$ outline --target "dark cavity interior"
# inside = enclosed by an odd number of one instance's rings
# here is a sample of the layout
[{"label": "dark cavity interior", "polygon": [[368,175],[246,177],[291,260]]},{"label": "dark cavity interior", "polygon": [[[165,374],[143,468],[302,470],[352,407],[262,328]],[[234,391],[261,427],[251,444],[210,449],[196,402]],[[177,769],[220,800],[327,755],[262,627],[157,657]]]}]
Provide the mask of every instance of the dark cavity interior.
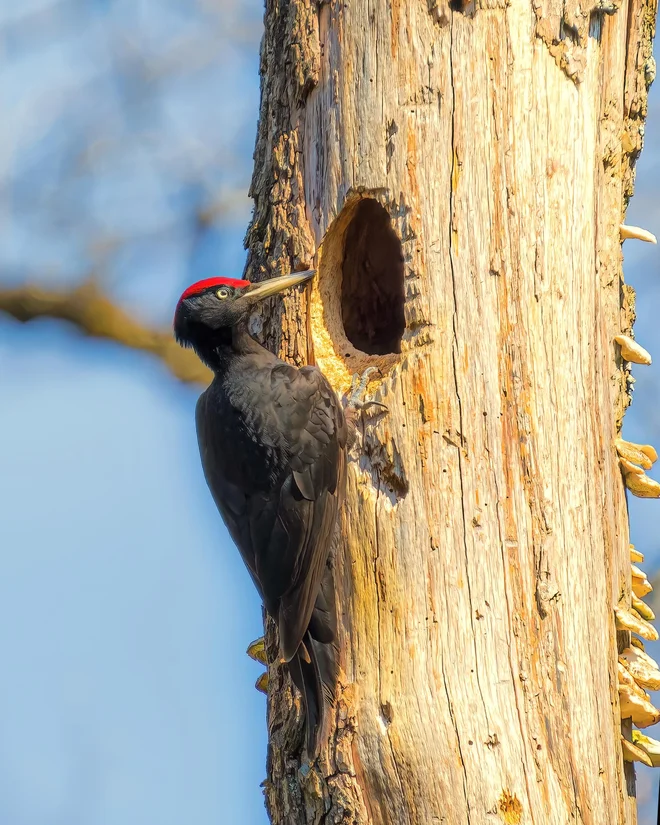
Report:
[{"label": "dark cavity interior", "polygon": [[388,212],[374,199],[362,199],[358,205],[346,232],[342,272],[341,305],[343,323],[346,336],[356,349],[371,355],[400,353],[402,336],[405,328],[404,307],[404,276],[403,255],[400,241],[392,227]]}]

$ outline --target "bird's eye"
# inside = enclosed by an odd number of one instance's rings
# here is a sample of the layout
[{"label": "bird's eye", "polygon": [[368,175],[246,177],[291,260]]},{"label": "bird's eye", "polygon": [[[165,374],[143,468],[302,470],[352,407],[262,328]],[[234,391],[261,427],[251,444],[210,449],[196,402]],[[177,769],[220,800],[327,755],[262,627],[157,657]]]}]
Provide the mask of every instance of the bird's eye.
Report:
[{"label": "bird's eye", "polygon": [[218,290],[216,294],[218,298],[223,300],[229,297],[230,293],[228,289],[224,287]]}]

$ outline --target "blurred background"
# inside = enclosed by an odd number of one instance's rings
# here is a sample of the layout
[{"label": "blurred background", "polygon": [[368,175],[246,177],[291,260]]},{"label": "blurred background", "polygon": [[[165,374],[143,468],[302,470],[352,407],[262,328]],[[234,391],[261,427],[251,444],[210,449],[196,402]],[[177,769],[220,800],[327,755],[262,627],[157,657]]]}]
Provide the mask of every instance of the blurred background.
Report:
[{"label": "blurred background", "polygon": [[[165,825],[267,822],[259,783],[265,778],[265,698],[251,687],[262,669],[244,655],[247,644],[261,633],[261,605],[208,495],[199,467],[193,417],[199,386],[179,382],[158,358],[82,335],[66,322],[43,319],[24,325],[0,313],[0,825]],[[263,0],[6,0],[0,6],[0,296],[31,282],[47,290],[73,289],[91,281],[146,328],[168,330],[176,300],[186,284],[216,272],[240,276],[245,258],[242,241],[250,215],[249,187],[258,108],[258,57]],[[625,278],[637,288],[637,339],[660,358],[660,260],[658,248],[628,240],[625,246]],[[628,221],[660,233],[660,94],[652,91],[647,135]],[[656,365],[636,368],[635,403],[626,418],[626,438],[660,445],[660,373]],[[660,543],[655,526],[659,503],[630,498],[632,539],[645,554],[649,576],[660,570]],[[638,787],[642,825],[654,825],[658,772],[640,767]]]},{"label": "blurred background", "polygon": [[[194,407],[200,387],[178,382],[158,359],[81,335],[69,324],[41,319],[23,327],[0,314],[0,825],[169,825],[267,822],[260,783],[265,777],[265,697],[252,687],[262,668],[245,656],[245,646],[262,632],[260,603],[218,516],[201,475],[194,426]],[[169,329],[177,298],[187,283],[214,273],[241,274],[245,257],[242,240],[252,210],[248,192],[258,112],[258,60],[263,0],[8,0],[0,3],[0,292],[30,281],[59,291],[94,277],[103,291],[146,327]]]}]

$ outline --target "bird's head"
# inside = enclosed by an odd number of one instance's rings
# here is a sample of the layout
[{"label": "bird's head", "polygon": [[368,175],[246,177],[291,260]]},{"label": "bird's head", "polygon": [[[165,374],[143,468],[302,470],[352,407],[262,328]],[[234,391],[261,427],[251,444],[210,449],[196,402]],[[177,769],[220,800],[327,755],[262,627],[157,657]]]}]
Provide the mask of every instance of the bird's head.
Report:
[{"label": "bird's head", "polygon": [[202,357],[220,343],[225,336],[240,322],[247,318],[254,305],[264,299],[290,288],[306,282],[315,275],[314,269],[269,279],[256,284],[243,280],[219,277],[198,281],[185,290],[178,301],[174,318],[174,334],[179,344],[194,348]]}]

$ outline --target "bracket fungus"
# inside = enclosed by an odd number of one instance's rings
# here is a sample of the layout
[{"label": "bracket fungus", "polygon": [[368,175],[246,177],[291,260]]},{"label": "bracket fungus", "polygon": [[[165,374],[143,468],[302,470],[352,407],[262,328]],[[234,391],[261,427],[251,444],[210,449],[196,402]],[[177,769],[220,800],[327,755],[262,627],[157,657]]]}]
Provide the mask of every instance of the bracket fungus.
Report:
[{"label": "bracket fungus", "polygon": [[630,544],[630,559],[632,563],[639,562],[644,562],[644,556],[641,552],[636,549],[634,545]]},{"label": "bracket fungus", "polygon": [[647,621],[651,622],[655,620],[655,614],[652,609],[633,593],[631,595],[631,606],[641,617]]},{"label": "bracket fungus", "polygon": [[[618,658],[618,687],[621,719],[631,718],[636,727],[645,728],[660,721],[660,711],[654,707],[644,689],[660,691],[660,666],[645,652],[643,642],[631,634],[628,647],[620,651]],[[645,574],[636,564],[644,560],[644,555],[629,543],[631,570],[631,606],[628,610],[622,604],[614,608],[617,629],[627,630],[647,640],[656,641],[660,637],[657,631],[650,623],[656,618],[653,610],[641,600],[653,589]],[[636,496],[646,498],[660,498],[660,484],[645,474],[659,458],[653,446],[633,443],[619,437],[614,441],[626,488]],[[622,735],[621,742],[624,761],[640,761],[650,767],[660,767],[660,743],[634,730],[631,742]],[[651,354],[627,334],[616,334],[613,341],[619,345],[622,359],[627,362],[648,365],[652,363]],[[655,244],[657,240],[653,233],[638,227],[623,224],[619,225],[620,241],[636,239]],[[628,373],[627,378],[629,390],[634,379]]]},{"label": "bracket fungus", "polygon": [[632,743],[635,747],[643,752],[648,757],[651,767],[660,767],[660,742],[638,731],[632,731]]},{"label": "bracket fungus", "polygon": [[624,360],[634,363],[649,365],[652,363],[651,355],[632,338],[623,334],[619,334],[614,337],[614,341],[621,347],[621,355]]},{"label": "bracket fungus", "polygon": [[641,445],[618,438],[615,442],[616,449],[618,454],[621,459],[635,465],[639,465],[646,470],[651,468],[653,464],[658,458],[656,450],[650,445]]},{"label": "bracket fungus", "polygon": [[651,759],[644,749],[637,744],[628,740],[621,736],[621,741],[624,760],[630,762],[636,761],[641,762],[649,767],[654,767]]},{"label": "bracket fungus", "polygon": [[660,690],[660,670],[656,662],[643,651],[636,648],[628,647],[619,655],[619,662],[628,672],[639,686],[646,689],[655,691]]},{"label": "bracket fungus", "polygon": [[620,459],[620,461],[624,475],[624,480],[627,488],[634,496],[645,498],[660,498],[660,483],[646,475],[643,470],[632,465],[624,459]]},{"label": "bracket fungus", "polygon": [[657,243],[656,236],[652,233],[639,227],[621,224],[619,228],[621,241],[628,239],[635,239],[655,244]]},{"label": "bracket fungus", "polygon": [[634,680],[625,668],[619,663],[618,668],[619,677],[618,685],[621,719],[631,718],[633,723],[640,728],[648,727],[660,721],[660,711],[653,706],[648,695]]},{"label": "bracket fungus", "polygon": [[643,638],[649,641],[656,641],[660,638],[656,629],[650,623],[643,619],[634,609],[627,610],[618,606],[614,611],[618,628],[636,633]]},{"label": "bracket fungus", "polygon": [[265,650],[265,641],[263,637],[261,637],[250,643],[246,651],[247,655],[254,660],[264,665],[268,665],[268,661]]},{"label": "bracket fungus", "polygon": [[638,466],[629,460],[623,457],[619,456],[619,463],[622,470],[624,474],[633,474],[639,476],[644,475],[644,469]]},{"label": "bracket fungus", "polygon": [[635,565],[631,564],[632,590],[633,594],[640,599],[642,598],[654,589],[648,580],[645,573]]},{"label": "bracket fungus", "polygon": [[255,683],[255,688],[262,693],[267,694],[268,690],[269,682],[269,676],[267,671],[259,676]]}]

